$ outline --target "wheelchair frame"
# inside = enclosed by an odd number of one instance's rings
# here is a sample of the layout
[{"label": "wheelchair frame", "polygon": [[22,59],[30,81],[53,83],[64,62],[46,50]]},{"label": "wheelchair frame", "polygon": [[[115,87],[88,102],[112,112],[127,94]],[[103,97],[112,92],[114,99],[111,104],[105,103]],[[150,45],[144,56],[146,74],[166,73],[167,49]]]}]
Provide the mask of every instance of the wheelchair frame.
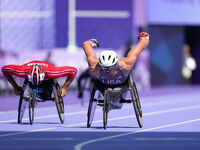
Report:
[{"label": "wheelchair frame", "polygon": [[[26,106],[28,102],[29,114],[29,120],[31,125],[33,124],[34,116],[34,111],[35,105],[37,102],[54,101],[55,101],[57,109],[57,110],[61,123],[64,123],[64,106],[63,99],[61,96],[61,92],[60,87],[56,79],[54,79],[44,80],[41,85],[37,86],[33,86],[31,82],[28,82],[28,79],[25,79],[24,82],[20,96],[19,104],[18,109],[18,123],[22,123],[22,121],[26,107]],[[46,94],[45,92],[49,92],[49,95],[40,99],[39,97],[40,93],[40,92],[44,92]],[[27,95],[25,98],[24,94],[25,90],[28,85],[29,91],[28,97]],[[54,97],[51,97],[53,91],[54,95]],[[43,90],[40,90],[41,89]]]},{"label": "wheelchair frame", "polygon": [[[108,113],[112,108],[112,102],[118,98],[122,96],[122,94],[128,90],[130,91],[131,96],[131,100],[122,99],[121,98],[120,103],[133,103],[133,105],[137,121],[140,128],[142,128],[142,110],[139,97],[136,86],[132,79],[131,75],[129,75],[125,83],[120,85],[113,85],[115,86],[109,85],[105,85],[98,81],[96,81],[92,90],[88,108],[87,118],[88,116],[87,123],[87,127],[91,127],[92,122],[94,117],[96,106],[96,105],[103,106],[103,126],[105,130],[107,126]],[[101,92],[103,94],[104,98],[103,100],[95,99],[94,97],[97,90]],[[117,87],[121,87],[121,90],[115,90],[113,89]],[[108,88],[112,88],[112,90],[108,90]]]}]

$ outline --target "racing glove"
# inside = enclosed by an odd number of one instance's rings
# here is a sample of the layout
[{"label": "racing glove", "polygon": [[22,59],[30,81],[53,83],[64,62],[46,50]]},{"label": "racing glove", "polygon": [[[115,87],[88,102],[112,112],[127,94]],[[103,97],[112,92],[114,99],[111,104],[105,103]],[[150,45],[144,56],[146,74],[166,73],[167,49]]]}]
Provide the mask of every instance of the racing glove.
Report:
[{"label": "racing glove", "polygon": [[100,46],[98,40],[94,39],[96,40],[93,39],[90,39],[89,41],[97,45],[95,46],[98,47]]},{"label": "racing glove", "polygon": [[138,37],[138,41],[139,40],[143,37],[148,37],[149,35],[149,34],[145,32],[141,32]]}]

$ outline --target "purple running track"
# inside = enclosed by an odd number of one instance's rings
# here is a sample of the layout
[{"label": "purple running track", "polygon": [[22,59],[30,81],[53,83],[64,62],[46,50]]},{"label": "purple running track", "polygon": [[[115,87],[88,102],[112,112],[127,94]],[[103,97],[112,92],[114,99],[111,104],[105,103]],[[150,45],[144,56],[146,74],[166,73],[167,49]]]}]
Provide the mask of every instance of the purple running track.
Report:
[{"label": "purple running track", "polygon": [[58,117],[56,108],[53,102],[38,103],[35,110],[35,119],[33,125],[29,124],[28,112],[27,110],[21,124],[17,124],[17,110],[19,98],[16,96],[0,97],[1,104],[0,107],[0,144],[2,150],[13,149],[46,149],[51,150],[55,149],[94,150],[102,150],[135,149],[144,149],[155,150],[164,149],[179,150],[188,149],[193,150],[200,149],[200,98],[200,86],[170,86],[168,87],[162,87],[154,88],[150,91],[140,93],[140,97],[143,111],[143,128],[139,128],[135,117],[132,104],[124,104],[123,108],[119,110],[112,110],[109,112],[107,129],[103,130],[103,118],[102,107],[97,107],[91,128],[86,128],[87,116],[87,108],[89,97],[89,93],[85,93],[84,98],[85,105],[81,106],[76,92],[68,92],[68,95],[64,98],[65,106],[65,123],[61,124]]}]

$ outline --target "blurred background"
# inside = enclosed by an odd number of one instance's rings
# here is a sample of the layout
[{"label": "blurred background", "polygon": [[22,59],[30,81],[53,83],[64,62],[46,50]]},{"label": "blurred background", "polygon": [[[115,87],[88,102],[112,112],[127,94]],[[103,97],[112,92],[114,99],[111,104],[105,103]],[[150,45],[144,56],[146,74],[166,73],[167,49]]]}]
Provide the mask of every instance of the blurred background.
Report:
[{"label": "blurred background", "polygon": [[[100,45],[100,49],[94,49],[98,52],[103,49],[115,49],[120,56],[124,56],[128,50],[138,42],[137,37],[142,30],[150,34],[150,43],[147,49],[142,52],[137,61],[132,71],[133,77],[140,90],[148,90],[152,87],[156,86],[200,84],[200,16],[200,0],[30,0],[0,0],[0,67],[9,64],[18,64],[20,65],[32,60],[43,60],[48,61],[57,66],[70,65],[78,68],[78,73],[76,78],[70,88],[76,90],[77,88],[77,80],[87,67],[87,64],[84,53],[81,47],[83,41],[93,38],[99,39]],[[9,94],[12,89],[0,71],[0,94]]]}]

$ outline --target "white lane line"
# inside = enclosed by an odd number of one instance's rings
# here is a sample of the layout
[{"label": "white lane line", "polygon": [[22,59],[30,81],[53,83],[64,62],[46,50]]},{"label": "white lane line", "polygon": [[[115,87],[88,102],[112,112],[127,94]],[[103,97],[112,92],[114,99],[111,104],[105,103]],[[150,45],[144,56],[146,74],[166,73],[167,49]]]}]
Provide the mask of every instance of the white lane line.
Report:
[{"label": "white lane line", "polygon": [[[199,99],[194,99],[196,100],[184,101],[186,102],[182,101],[167,101],[155,102],[157,103],[153,102],[149,102],[142,104],[142,108],[144,108],[156,106],[162,105],[177,104],[181,103],[181,104],[185,103],[189,103],[197,101],[199,101]],[[36,117],[33,119],[37,120],[35,119],[40,119],[53,118],[58,116],[56,115],[49,115],[47,116]],[[75,112],[69,113],[65,113],[65,115],[74,115],[84,113],[82,114],[87,113],[86,111],[83,111],[79,112]],[[0,124],[3,123],[16,122],[16,119],[14,119],[10,120],[0,121]],[[56,107],[46,107],[44,108],[37,108],[38,111],[48,110]],[[9,111],[5,112],[0,112],[0,116],[2,114],[14,113],[12,112],[17,113],[17,111]],[[133,107],[132,105],[126,105],[122,108],[125,109],[129,109]],[[152,99],[153,98],[157,96],[147,96],[146,98]],[[96,112],[100,112],[101,109],[96,109],[95,113]],[[23,118],[23,120],[29,120],[29,118]],[[73,107],[78,106],[80,105],[72,105]],[[174,94],[169,94],[170,96],[173,95],[174,97]],[[68,107],[67,105],[67,107],[66,110]],[[65,106],[66,108],[66,105]]]},{"label": "white lane line", "polygon": [[71,141],[75,139],[72,138],[37,138],[39,137],[35,138],[29,138],[25,137],[27,138],[14,138],[11,140],[18,141]]},{"label": "white lane line", "polygon": [[[151,96],[143,96],[140,98],[143,102],[144,100],[146,101],[142,103],[142,105],[143,107],[148,106],[148,107],[153,106],[155,106],[167,104],[177,104],[181,103],[181,104],[185,103],[189,103],[198,101],[199,103],[199,96],[196,96],[196,99],[194,99],[194,95],[199,95],[199,92],[192,92],[188,93],[183,93],[183,95],[180,97],[185,97],[188,96],[193,95],[193,99],[189,101],[188,100],[184,101],[185,100],[177,101],[160,101],[148,102],[148,99],[155,99],[153,98],[157,99],[161,96],[157,95]],[[8,111],[0,112],[0,115],[5,114],[7,115],[9,113],[17,113],[17,110],[12,110]],[[54,110],[55,106],[49,106],[51,107],[39,108],[36,107],[37,110],[42,110],[40,111],[52,109],[53,108]],[[181,96],[177,96],[177,94],[169,94],[166,96],[170,98],[168,99],[178,99],[175,97],[179,97]],[[78,104],[71,104],[73,105],[68,106],[70,105],[65,105],[66,109],[67,109],[72,106],[72,107],[76,107],[76,106],[80,107],[80,105]],[[128,106],[131,107],[133,106]]]},{"label": "white lane line", "polygon": [[[44,131],[52,130],[60,128],[71,127],[85,125],[88,123],[84,122],[82,123],[80,123],[65,125],[57,127],[59,126],[56,126],[48,128],[38,129],[30,131],[26,131],[14,133],[0,135],[0,138],[3,137],[9,136],[22,134],[29,133]],[[185,110],[195,109],[200,108],[200,105],[196,106],[195,104],[195,106],[185,107],[170,109],[165,110],[161,111],[150,112],[148,113],[144,113],[143,116],[148,116],[160,114],[171,112],[173,112]],[[112,121],[124,119],[128,119],[136,116],[132,115],[128,115],[130,116],[119,117],[108,119],[108,121]],[[91,122],[94,124],[95,123],[99,123],[103,121],[104,120],[99,120]]]},{"label": "white lane line", "polygon": [[82,150],[82,146],[83,147],[89,144],[97,142],[106,140],[110,139],[124,136],[129,135],[135,134],[138,133],[150,131],[160,129],[169,127],[176,126],[189,123],[200,121],[200,118],[197,119],[191,120],[190,120],[182,122],[171,124],[166,125],[152,128],[142,130],[126,133],[120,134],[112,136],[101,138],[95,139],[80,143],[74,146],[74,150]]},{"label": "white lane line", "polygon": [[46,131],[55,129],[68,127],[75,126],[86,125],[85,121],[84,123],[80,123],[67,125],[61,126],[58,127],[58,126],[48,128],[38,129],[30,131],[26,131],[13,133],[0,135],[0,139],[2,137],[12,136],[13,135],[18,135],[27,133],[31,133],[43,131]]},{"label": "white lane line", "polygon": [[[43,110],[56,109],[56,106],[52,106],[42,107],[37,107],[37,104],[35,108],[38,110]],[[2,114],[15,113],[19,110],[10,110],[8,111],[4,111],[0,112],[0,116]],[[80,107],[80,104],[72,104],[70,105],[66,104],[65,107],[67,109],[71,107]],[[40,104],[39,103],[39,105],[40,105]]]},{"label": "white lane line", "polygon": [[163,137],[165,138],[162,137],[158,137],[160,138],[133,138],[134,142],[135,140],[138,141],[181,141],[179,140],[184,141],[200,141],[200,138],[173,138],[171,137],[167,138]]},{"label": "white lane line", "polygon": [[[200,108],[200,105],[195,105],[187,107],[175,108],[169,109],[162,111],[164,110],[158,111],[147,113],[143,114],[144,117],[146,115],[147,117],[149,113],[151,115],[153,112],[153,114],[156,113],[161,112],[161,113],[165,112],[164,113],[169,111],[169,112],[173,111],[177,111],[186,110]],[[65,116],[69,116],[82,114],[86,114],[88,112],[86,111],[78,111],[80,112],[65,113]],[[42,119],[53,118],[58,117],[57,113],[56,115],[49,115],[45,116],[35,117],[34,120],[38,119]],[[0,124],[3,123],[16,122],[16,119],[12,119],[14,120],[10,120],[0,121]],[[128,106],[126,107],[124,107],[126,108],[122,110],[130,109],[133,109],[133,105],[132,107]],[[95,114],[96,112],[100,112],[103,110],[100,108],[98,109],[96,109]],[[29,120],[29,118],[23,118],[23,121],[25,121]]]},{"label": "white lane line", "polygon": [[[58,117],[58,114],[54,115],[50,115],[37,117],[34,117],[34,120],[38,119],[42,119],[51,118]],[[84,114],[88,112],[86,111],[79,111],[79,112],[65,113],[65,116],[69,116],[74,115]],[[16,119],[12,119],[14,120],[10,120],[0,121],[0,123],[7,123],[12,122],[16,122]],[[25,121],[29,120],[29,118],[23,118],[23,121]],[[98,112],[102,111],[102,109],[97,109],[96,112]]]}]

